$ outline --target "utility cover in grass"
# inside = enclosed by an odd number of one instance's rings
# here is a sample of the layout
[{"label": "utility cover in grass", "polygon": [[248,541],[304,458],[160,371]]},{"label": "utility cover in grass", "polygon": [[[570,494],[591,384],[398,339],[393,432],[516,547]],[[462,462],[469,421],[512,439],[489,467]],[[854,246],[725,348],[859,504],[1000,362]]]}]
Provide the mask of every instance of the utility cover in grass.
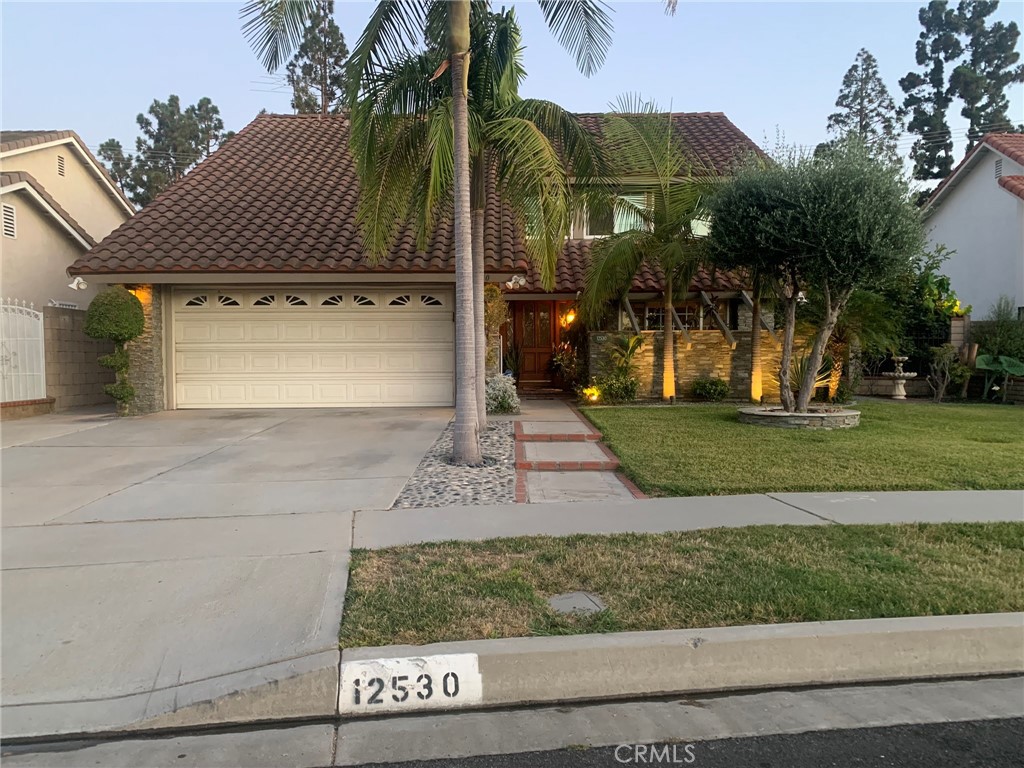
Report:
[{"label": "utility cover in grass", "polygon": [[591,614],[606,610],[607,607],[598,595],[581,591],[577,591],[553,596],[548,599],[548,604],[557,612],[563,614]]}]

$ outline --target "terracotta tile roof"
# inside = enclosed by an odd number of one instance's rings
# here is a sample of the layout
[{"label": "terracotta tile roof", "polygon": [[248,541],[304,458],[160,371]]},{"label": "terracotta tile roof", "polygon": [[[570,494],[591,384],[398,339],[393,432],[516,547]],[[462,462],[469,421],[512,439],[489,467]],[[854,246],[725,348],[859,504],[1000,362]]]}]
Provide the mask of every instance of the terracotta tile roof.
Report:
[{"label": "terracotta tile roof", "polygon": [[998,179],[999,185],[1011,193],[1024,200],[1024,176],[1018,175],[1013,176],[1003,176]]},{"label": "terracotta tile roof", "polygon": [[970,170],[981,155],[982,149],[986,147],[993,149],[1003,154],[1019,164],[1024,165],[1024,134],[1010,133],[991,133],[985,135],[953,170],[933,191],[923,207],[926,212],[930,211],[933,205],[945,194],[947,189],[959,183],[959,176]]},{"label": "terracotta tile roof", "polygon": [[[751,153],[765,155],[760,148],[721,112],[705,112],[701,113],[671,113],[676,134],[693,157],[712,170],[724,175],[729,173],[735,164]],[[607,113],[578,113],[577,117],[583,127],[596,135],[600,134],[602,123]]]},{"label": "terracotta tile roof", "polygon": [[0,174],[0,191],[17,184],[24,183],[30,187],[68,224],[90,247],[96,245],[96,241],[45,189],[31,174],[21,171],[5,171]]},{"label": "terracotta tile roof", "polygon": [[985,136],[983,141],[1019,164],[1024,165],[1024,134],[1018,133],[993,133]]},{"label": "terracotta tile roof", "polygon": [[[275,273],[355,273],[378,272],[454,273],[451,222],[441,224],[425,252],[416,250],[414,233],[404,231],[381,264],[370,265],[364,257],[362,239],[355,221],[358,188],[354,166],[348,152],[349,124],[345,116],[261,115],[201,164],[71,266],[71,274],[97,274],[207,272],[214,274]],[[742,154],[757,147],[720,113],[676,114],[675,118],[688,145],[723,173]],[[486,269],[493,273],[526,272],[532,285],[540,285],[529,263],[521,230],[490,189],[485,236]],[[590,247],[586,241],[568,241],[560,264],[556,291],[580,290]],[[638,290],[660,290],[660,275],[649,274],[638,277]],[[599,115],[581,115],[584,126],[597,131]]]},{"label": "terracotta tile roof", "polygon": [[[554,293],[574,293],[583,289],[592,254],[594,239],[568,241],[557,266]],[[733,272],[717,271],[712,279],[711,272],[701,269],[691,283],[690,291],[728,292],[746,289],[742,275]],[[658,267],[653,268],[644,263],[634,279],[630,291],[641,293],[661,293],[664,285],[664,272]],[[527,273],[527,284],[516,290],[515,294],[544,293],[538,270],[531,264]]]},{"label": "terracotta tile roof", "polygon": [[0,131],[0,152],[5,152],[55,140],[73,137],[78,138],[74,131],[48,130],[11,130],[9,131]]},{"label": "terracotta tile roof", "polygon": [[[453,233],[450,221],[439,225],[426,251],[417,251],[415,233],[403,230],[385,259],[374,266],[367,261],[355,216],[359,190],[354,165],[348,152],[349,122],[345,116],[294,115],[261,115],[192,171],[111,234],[70,268],[73,274],[195,272],[238,273],[324,273],[379,272],[452,273]],[[526,269],[526,250],[511,217],[494,205],[486,223],[485,250],[488,271],[510,272]]]}]

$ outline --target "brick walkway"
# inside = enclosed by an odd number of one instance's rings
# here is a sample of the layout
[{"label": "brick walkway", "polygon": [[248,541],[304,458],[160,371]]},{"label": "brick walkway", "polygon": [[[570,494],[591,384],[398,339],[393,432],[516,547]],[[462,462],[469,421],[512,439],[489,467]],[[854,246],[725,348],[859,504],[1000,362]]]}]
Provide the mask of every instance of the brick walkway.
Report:
[{"label": "brick walkway", "polygon": [[515,422],[517,484],[516,499],[518,503],[531,503],[644,498],[643,494],[618,471],[620,461],[601,441],[601,436],[576,409],[563,400],[535,400],[523,399],[521,413]]}]

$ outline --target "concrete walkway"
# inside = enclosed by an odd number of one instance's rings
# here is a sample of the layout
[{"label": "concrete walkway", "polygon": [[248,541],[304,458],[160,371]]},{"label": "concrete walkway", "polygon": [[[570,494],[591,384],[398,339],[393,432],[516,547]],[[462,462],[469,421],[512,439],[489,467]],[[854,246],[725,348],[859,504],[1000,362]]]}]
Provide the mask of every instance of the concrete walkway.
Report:
[{"label": "concrete walkway", "polygon": [[532,505],[515,504],[490,507],[452,507],[433,509],[362,511],[355,514],[353,547],[378,548],[423,542],[535,535],[561,536],[574,534],[651,533],[719,527],[737,527],[753,525],[809,525],[879,523],[1024,521],[1024,491],[947,491],[847,493],[788,493],[757,495],[610,500],[589,503],[567,502]]},{"label": "concrete walkway", "polygon": [[618,472],[619,460],[600,442],[601,434],[563,399],[524,400],[515,424],[517,481],[517,502],[542,503],[583,501],[594,502],[634,499],[643,495]]}]

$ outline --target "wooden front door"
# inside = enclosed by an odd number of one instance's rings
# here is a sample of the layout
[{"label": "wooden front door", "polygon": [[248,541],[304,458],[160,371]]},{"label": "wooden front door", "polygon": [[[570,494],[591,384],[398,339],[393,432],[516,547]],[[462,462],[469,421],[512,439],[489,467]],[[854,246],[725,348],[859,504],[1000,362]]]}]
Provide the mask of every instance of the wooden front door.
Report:
[{"label": "wooden front door", "polygon": [[551,384],[551,362],[556,335],[556,322],[554,301],[523,301],[514,303],[514,343],[522,346],[522,364],[519,380],[520,387],[545,387]]}]

